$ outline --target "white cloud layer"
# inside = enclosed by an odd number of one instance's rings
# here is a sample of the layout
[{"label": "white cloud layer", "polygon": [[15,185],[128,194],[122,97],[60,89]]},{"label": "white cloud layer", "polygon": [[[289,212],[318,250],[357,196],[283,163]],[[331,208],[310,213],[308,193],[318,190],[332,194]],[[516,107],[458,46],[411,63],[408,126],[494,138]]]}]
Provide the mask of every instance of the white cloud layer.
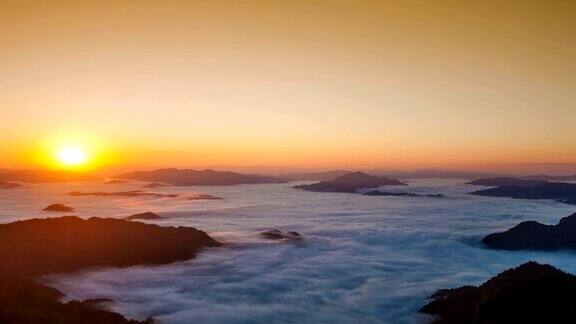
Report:
[{"label": "white cloud layer", "polygon": [[[46,278],[50,283],[68,294],[68,300],[103,297],[113,299],[111,308],[133,318],[142,319],[151,315],[167,323],[417,323],[429,318],[417,312],[435,289],[480,283],[502,270],[529,260],[545,262],[576,274],[573,252],[511,252],[486,250],[477,242],[487,233],[506,229],[523,220],[536,220],[552,224],[573,212],[573,207],[548,201],[532,201],[470,196],[475,187],[460,185],[458,181],[418,180],[406,187],[393,189],[421,193],[444,193],[447,199],[416,197],[371,197],[349,194],[314,193],[295,190],[288,184],[193,188],[194,190],[224,197],[224,201],[194,202],[130,198],[106,200],[68,198],[83,216],[109,214],[118,216],[146,210],[157,211],[168,219],[157,222],[166,225],[187,225],[206,230],[229,245],[204,251],[194,260],[165,266],[104,269]],[[258,236],[259,231],[272,227],[301,233],[307,239],[301,243],[266,241]],[[32,196],[21,192],[20,203],[12,203],[7,212],[22,218]],[[57,192],[44,186],[31,189],[41,191],[43,202],[56,201]],[[162,191],[185,191],[191,188],[167,188]]]}]

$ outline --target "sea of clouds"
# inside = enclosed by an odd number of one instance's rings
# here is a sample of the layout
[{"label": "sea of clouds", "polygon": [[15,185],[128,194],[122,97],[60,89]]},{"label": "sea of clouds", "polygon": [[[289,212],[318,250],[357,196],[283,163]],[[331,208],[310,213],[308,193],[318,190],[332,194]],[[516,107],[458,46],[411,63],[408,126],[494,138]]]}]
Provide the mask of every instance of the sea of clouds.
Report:
[{"label": "sea of clouds", "polygon": [[[43,278],[49,283],[67,294],[66,299],[109,298],[115,301],[109,307],[130,317],[140,319],[153,316],[165,323],[367,323],[422,323],[431,319],[417,312],[435,289],[480,283],[501,271],[529,260],[548,263],[576,274],[575,254],[570,252],[514,252],[487,250],[478,243],[485,234],[506,229],[525,219],[553,223],[575,211],[575,207],[547,201],[533,201],[471,196],[466,194],[479,188],[461,184],[465,181],[421,179],[411,182],[409,187],[385,189],[418,193],[442,193],[449,197],[443,199],[423,197],[377,197],[349,194],[308,192],[292,189],[293,184],[270,184],[221,187],[194,187],[160,188],[162,192],[199,192],[222,196],[224,201],[182,201],[169,199],[69,197],[61,193],[77,190],[79,185],[40,185],[0,196],[0,200],[8,204],[1,217],[5,221],[30,217],[48,202],[63,202],[75,206],[80,216],[105,216],[122,217],[136,212],[155,211],[168,219],[155,222],[164,225],[186,225],[203,229],[225,243],[225,247],[208,249],[192,260],[164,266],[100,269]],[[304,242],[281,242],[264,240],[257,235],[267,228],[298,231],[306,238]],[[135,184],[125,184],[122,189],[134,189]]]}]

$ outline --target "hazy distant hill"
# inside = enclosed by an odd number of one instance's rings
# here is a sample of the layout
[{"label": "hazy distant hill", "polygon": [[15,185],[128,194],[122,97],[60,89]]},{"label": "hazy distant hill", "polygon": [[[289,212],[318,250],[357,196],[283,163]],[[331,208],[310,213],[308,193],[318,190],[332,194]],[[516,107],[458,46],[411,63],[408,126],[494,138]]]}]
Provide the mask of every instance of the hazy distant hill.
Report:
[{"label": "hazy distant hill", "polygon": [[406,185],[406,184],[397,180],[384,177],[369,175],[362,172],[351,172],[328,181],[323,181],[311,184],[295,186],[294,188],[308,191],[321,192],[333,192],[352,193],[356,193],[358,189],[367,188],[375,188],[388,185]]},{"label": "hazy distant hill", "polygon": [[493,177],[502,176],[498,174],[472,171],[445,170],[429,169],[422,169],[420,170],[409,171],[391,170],[378,170],[371,172],[374,174],[383,175],[399,179],[433,178],[458,179],[475,179]]},{"label": "hazy distant hill", "polygon": [[332,170],[330,171],[317,172],[303,173],[294,173],[280,176],[283,178],[292,181],[307,181],[316,180],[318,181],[331,180],[337,177],[353,172],[348,170]]},{"label": "hazy distant hill", "polygon": [[288,182],[282,179],[268,176],[250,175],[242,174],[234,172],[210,170],[177,169],[173,168],[159,169],[151,171],[138,171],[122,174],[115,177],[117,178],[153,182],[163,182],[178,186],[188,186],[197,185],[214,186],[263,183],[281,183]]},{"label": "hazy distant hill", "polygon": [[545,180],[528,179],[509,177],[496,177],[492,178],[484,178],[475,180],[467,183],[471,185],[490,186],[529,186],[542,184],[548,182]]},{"label": "hazy distant hill", "polygon": [[576,175],[528,175],[530,176],[525,176],[522,178],[526,179],[535,180],[556,181],[576,181]]},{"label": "hazy distant hill", "polygon": [[[498,174],[469,171],[446,170],[426,169],[409,171],[397,170],[390,170],[375,169],[371,170],[360,170],[363,172],[374,175],[385,176],[392,178],[399,179],[434,178],[457,179],[475,179],[500,176]],[[280,177],[293,181],[305,181],[316,180],[321,181],[333,179],[351,172],[351,171],[339,169],[340,170],[333,170],[317,172],[298,173],[294,173],[283,175]]]},{"label": "hazy distant hill", "polygon": [[0,180],[5,181],[10,181],[34,183],[45,183],[68,182],[97,181],[101,179],[88,174],[70,171],[58,170],[0,170]]},{"label": "hazy distant hill", "polygon": [[520,199],[552,199],[567,202],[576,200],[576,184],[559,182],[548,182],[537,185],[531,186],[504,186],[473,192],[471,194],[475,195],[495,197],[504,197]]}]

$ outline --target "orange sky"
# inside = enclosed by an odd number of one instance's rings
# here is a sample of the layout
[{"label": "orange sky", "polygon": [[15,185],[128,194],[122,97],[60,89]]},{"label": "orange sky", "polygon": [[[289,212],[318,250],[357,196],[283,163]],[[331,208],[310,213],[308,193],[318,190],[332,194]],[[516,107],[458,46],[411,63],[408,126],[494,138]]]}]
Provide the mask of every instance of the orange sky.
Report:
[{"label": "orange sky", "polygon": [[207,1],[5,1],[0,1],[0,140],[0,167],[37,167],[55,145],[69,141],[87,143],[99,167],[114,165],[129,168],[165,166],[242,165],[275,165],[313,167],[472,167],[483,164],[546,162],[576,162],[576,1]]}]

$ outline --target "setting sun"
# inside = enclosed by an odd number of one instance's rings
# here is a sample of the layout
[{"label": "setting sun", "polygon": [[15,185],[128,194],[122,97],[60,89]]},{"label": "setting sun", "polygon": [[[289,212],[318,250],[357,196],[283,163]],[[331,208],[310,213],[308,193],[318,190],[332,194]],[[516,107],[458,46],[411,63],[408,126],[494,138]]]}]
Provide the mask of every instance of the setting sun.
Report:
[{"label": "setting sun", "polygon": [[106,144],[102,137],[84,130],[70,129],[52,133],[46,134],[42,140],[36,143],[36,149],[29,152],[30,156],[37,165],[50,169],[65,169],[77,172],[86,172],[101,168],[113,162],[114,158],[110,146]]},{"label": "setting sun", "polygon": [[64,147],[57,151],[56,157],[60,164],[67,166],[79,166],[86,163],[88,156],[85,150],[79,147],[70,146],[68,147]]}]

